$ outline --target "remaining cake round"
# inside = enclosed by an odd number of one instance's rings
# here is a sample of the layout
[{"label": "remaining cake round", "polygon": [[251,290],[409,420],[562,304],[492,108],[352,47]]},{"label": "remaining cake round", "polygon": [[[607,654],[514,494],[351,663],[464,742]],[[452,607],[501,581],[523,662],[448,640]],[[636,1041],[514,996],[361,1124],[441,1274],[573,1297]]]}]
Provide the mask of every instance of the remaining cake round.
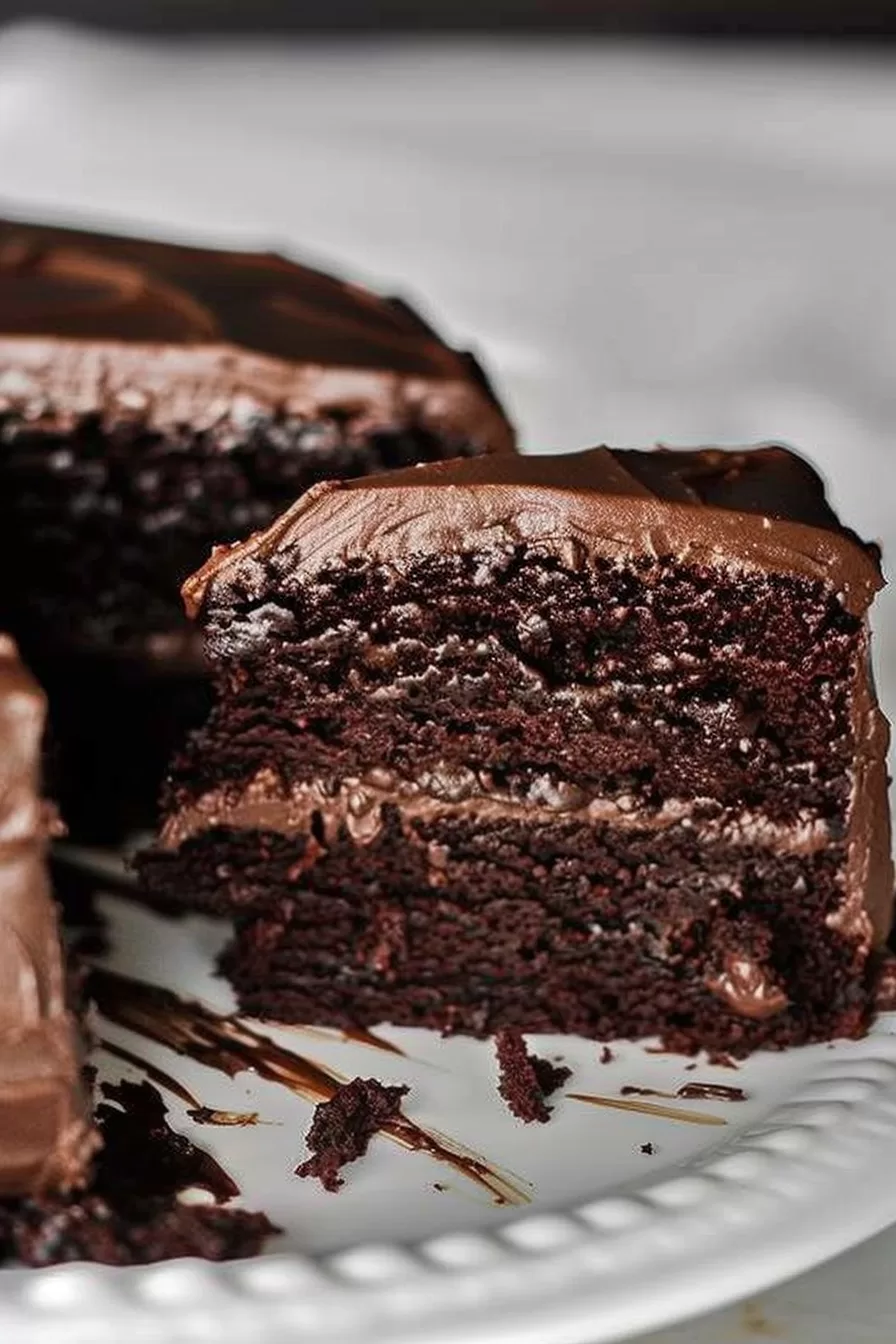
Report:
[{"label": "remaining cake round", "polygon": [[0,221],[0,550],[9,574],[21,574],[0,603],[0,622],[14,633],[50,695],[58,763],[54,785],[72,829],[83,836],[110,837],[151,817],[155,791],[173,745],[204,708],[206,693],[200,650],[182,614],[178,586],[217,543],[234,541],[267,524],[311,485],[327,477],[347,478],[426,461],[513,449],[513,433],[473,357],[449,349],[410,308],[273,255],[220,252]]}]

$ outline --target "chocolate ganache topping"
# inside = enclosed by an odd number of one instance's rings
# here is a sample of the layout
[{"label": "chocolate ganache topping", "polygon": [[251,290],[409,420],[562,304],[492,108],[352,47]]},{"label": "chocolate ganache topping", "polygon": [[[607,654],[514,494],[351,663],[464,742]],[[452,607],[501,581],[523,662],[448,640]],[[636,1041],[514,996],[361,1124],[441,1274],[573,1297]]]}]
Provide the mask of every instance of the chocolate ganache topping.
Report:
[{"label": "chocolate ganache topping", "polygon": [[0,220],[0,407],[63,426],[82,414],[99,413],[111,418],[140,417],[157,429],[188,422],[194,429],[276,411],[304,415],[343,413],[364,428],[411,420],[438,431],[461,434],[485,448],[511,448],[514,436],[474,358],[447,347],[416,313],[400,300],[380,297],[272,253],[219,251]]},{"label": "chocolate ganache topping", "polygon": [[81,1056],[76,1025],[66,1006],[65,974],[56,912],[50,889],[44,852],[53,829],[53,811],[40,799],[38,773],[45,714],[44,696],[20,664],[14,642],[0,635],[0,1196],[70,1188],[83,1182],[96,1143],[81,1082]]},{"label": "chocolate ganache topping", "polygon": [[676,561],[786,574],[822,581],[833,589],[852,613],[862,615],[883,583],[877,550],[841,526],[826,502],[821,482],[809,465],[783,447],[763,446],[735,453],[712,449],[640,452],[602,447],[581,453],[533,457],[496,457],[431,464],[350,482],[326,482],[313,488],[268,529],[237,545],[217,548],[206,564],[182,588],[189,615],[196,615],[212,585],[223,592],[233,578],[245,583],[248,561],[284,554],[297,574],[312,574],[331,561],[357,557],[397,564],[406,556],[434,551],[477,551],[522,544],[558,554],[574,569],[590,558],[674,557]]}]

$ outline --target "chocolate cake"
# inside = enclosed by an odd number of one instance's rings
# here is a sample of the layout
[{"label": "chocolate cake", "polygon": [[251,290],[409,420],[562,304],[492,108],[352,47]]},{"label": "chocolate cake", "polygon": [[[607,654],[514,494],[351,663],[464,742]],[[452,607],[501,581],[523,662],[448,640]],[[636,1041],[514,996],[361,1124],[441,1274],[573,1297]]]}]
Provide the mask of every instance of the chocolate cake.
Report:
[{"label": "chocolate cake", "polygon": [[167,788],[162,836],[139,864],[152,897],[232,917],[236,933],[222,961],[246,1011],[280,1020],[370,1025],[381,1020],[484,1035],[502,1028],[581,1033],[597,1039],[659,1035],[669,1047],[733,1052],[859,1033],[866,1021],[876,951],[888,936],[893,902],[885,764],[888,733],[871,681],[866,613],[882,581],[877,550],[840,525],[812,468],[789,450],[772,446],[740,451],[596,451],[545,458],[496,457],[428,466],[358,482],[321,484],[251,542],[220,549],[183,589],[217,678],[217,705],[179,759]]},{"label": "chocolate cake", "polygon": [[67,978],[55,907],[50,890],[45,851],[54,827],[54,813],[39,795],[39,772],[46,703],[40,690],[23,667],[12,639],[0,635],[0,1196],[43,1194],[69,1190],[84,1183],[96,1143],[82,1080],[82,1058],[78,1025],[67,1003]]},{"label": "chocolate cake", "polygon": [[411,309],[277,256],[207,250],[0,221],[0,557],[19,578],[0,601],[0,627],[11,630],[50,698],[58,760],[52,786],[71,830],[84,838],[114,838],[125,826],[152,822],[157,789],[173,745],[205,711],[206,693],[200,651],[182,615],[178,587],[217,543],[231,541],[267,525],[309,486],[328,477],[355,477],[417,462],[512,448],[513,434],[473,357],[449,349]]}]

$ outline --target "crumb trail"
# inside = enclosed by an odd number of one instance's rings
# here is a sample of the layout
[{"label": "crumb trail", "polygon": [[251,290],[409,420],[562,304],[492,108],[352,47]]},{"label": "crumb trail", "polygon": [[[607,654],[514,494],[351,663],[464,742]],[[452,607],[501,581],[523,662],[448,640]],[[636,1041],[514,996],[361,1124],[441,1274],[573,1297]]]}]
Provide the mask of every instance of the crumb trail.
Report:
[{"label": "crumb trail", "polygon": [[[348,1079],[325,1065],[284,1048],[234,1016],[218,1013],[199,1001],[104,968],[93,967],[86,987],[104,1018],[232,1077],[247,1071],[286,1088],[305,1099],[316,1103],[329,1101]],[[384,1122],[380,1132],[404,1149],[424,1152],[455,1170],[487,1192],[494,1203],[505,1205],[521,1205],[530,1202],[530,1196],[496,1167],[471,1150],[436,1131],[419,1126],[402,1112],[395,1119]]]}]

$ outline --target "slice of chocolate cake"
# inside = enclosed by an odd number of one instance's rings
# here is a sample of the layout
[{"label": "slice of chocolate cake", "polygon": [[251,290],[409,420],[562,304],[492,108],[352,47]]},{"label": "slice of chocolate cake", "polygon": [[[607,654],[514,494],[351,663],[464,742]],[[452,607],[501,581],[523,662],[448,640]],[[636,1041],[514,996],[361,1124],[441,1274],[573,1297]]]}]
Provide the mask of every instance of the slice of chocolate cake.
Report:
[{"label": "slice of chocolate cake", "polygon": [[61,752],[54,790],[73,833],[111,838],[125,824],[150,822],[169,751],[206,708],[200,653],[183,617],[178,587],[216,544],[241,538],[266,525],[312,484],[421,462],[512,448],[513,433],[473,358],[448,348],[410,308],[273,255],[213,251],[0,221],[0,554],[9,571],[22,575],[0,603],[0,627],[11,630],[50,698],[54,734]]},{"label": "slice of chocolate cake", "polygon": [[66,976],[55,907],[50,891],[45,851],[53,826],[53,813],[39,794],[39,766],[46,705],[42,693],[21,665],[14,642],[0,634],[0,1196],[35,1194],[68,1190],[84,1183],[95,1142],[82,1080],[82,1059],[77,1025],[67,1006]]},{"label": "slice of chocolate cake", "polygon": [[184,589],[217,675],[218,704],[173,771],[161,840],[142,860],[143,877],[156,898],[235,917],[236,934],[223,962],[247,1011],[281,1020],[371,1024],[381,1020],[482,1034],[506,1027],[581,1033],[600,1039],[660,1035],[668,1045],[742,1052],[861,1031],[866,1019],[874,951],[887,938],[893,903],[885,765],[888,732],[871,685],[866,611],[882,582],[877,552],[839,524],[811,467],[782,447],[642,453],[601,449],[571,456],[454,462],[355,483],[319,485],[265,533],[215,555]]}]

